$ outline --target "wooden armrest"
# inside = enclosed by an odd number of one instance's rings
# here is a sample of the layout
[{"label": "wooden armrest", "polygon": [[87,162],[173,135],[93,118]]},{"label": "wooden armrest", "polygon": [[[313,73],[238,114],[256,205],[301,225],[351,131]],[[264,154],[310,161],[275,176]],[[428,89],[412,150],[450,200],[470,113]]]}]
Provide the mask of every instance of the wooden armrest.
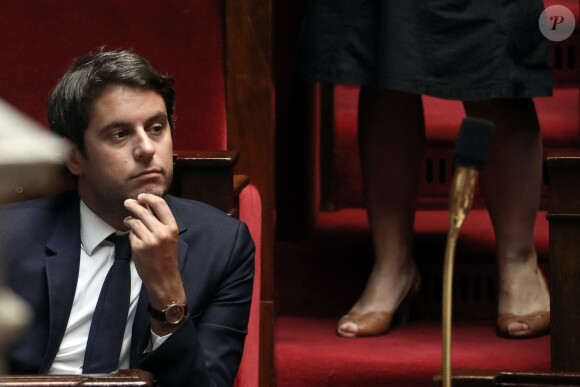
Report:
[{"label": "wooden armrest", "polygon": [[234,175],[233,189],[235,196],[239,196],[242,190],[248,185],[250,181],[249,176],[245,175]]},{"label": "wooden armrest", "polygon": [[239,198],[242,190],[248,185],[250,180],[248,175],[233,175],[233,188],[234,208],[229,214],[234,217],[239,218]]},{"label": "wooden armrest", "polygon": [[153,386],[153,380],[150,374],[142,370],[121,370],[115,373],[98,375],[20,375],[0,376],[0,387],[67,387],[84,386],[115,387],[122,387]]},{"label": "wooden armrest", "polygon": [[240,192],[248,183],[248,177],[242,175],[234,176],[233,169],[239,158],[239,153],[232,151],[176,151],[173,185],[170,192],[178,196],[204,202],[213,206],[233,216],[238,216],[239,201],[238,197]]},{"label": "wooden armrest", "polygon": [[568,151],[564,152],[551,152],[546,156],[545,165],[548,177],[549,193],[549,213],[569,213],[576,214],[580,213],[580,201],[577,194],[580,187],[580,151]]}]

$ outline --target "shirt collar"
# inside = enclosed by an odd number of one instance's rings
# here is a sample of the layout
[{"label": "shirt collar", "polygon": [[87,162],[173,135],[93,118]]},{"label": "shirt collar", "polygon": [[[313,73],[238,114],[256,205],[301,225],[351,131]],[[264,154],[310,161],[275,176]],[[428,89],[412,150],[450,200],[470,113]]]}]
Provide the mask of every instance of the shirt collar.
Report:
[{"label": "shirt collar", "polygon": [[90,256],[96,248],[96,247],[100,245],[103,240],[116,231],[113,227],[108,224],[86,206],[86,205],[81,199],[80,204],[81,237],[81,242],[86,253]]}]

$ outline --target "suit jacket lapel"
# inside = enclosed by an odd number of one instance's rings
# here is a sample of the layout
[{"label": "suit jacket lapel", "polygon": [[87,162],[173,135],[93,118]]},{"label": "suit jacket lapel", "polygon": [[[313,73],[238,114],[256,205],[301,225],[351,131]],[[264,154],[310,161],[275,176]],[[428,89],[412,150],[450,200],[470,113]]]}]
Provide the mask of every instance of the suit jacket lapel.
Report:
[{"label": "suit jacket lapel", "polygon": [[46,373],[53,362],[65,332],[73,302],[78,278],[80,258],[80,221],[79,202],[78,197],[65,208],[59,221],[56,225],[55,232],[46,247],[46,267],[50,316],[50,335],[46,353],[42,364],[40,373]]},{"label": "suit jacket lapel", "polygon": [[187,227],[181,218],[181,214],[184,212],[179,208],[179,203],[175,201],[175,198],[171,196],[165,196],[164,198],[173,214],[177,224],[179,232],[178,250],[179,268],[180,273],[184,272],[183,271],[183,267],[185,263],[185,259],[187,255],[187,251],[189,247],[187,243],[183,240],[182,235],[187,231]]}]

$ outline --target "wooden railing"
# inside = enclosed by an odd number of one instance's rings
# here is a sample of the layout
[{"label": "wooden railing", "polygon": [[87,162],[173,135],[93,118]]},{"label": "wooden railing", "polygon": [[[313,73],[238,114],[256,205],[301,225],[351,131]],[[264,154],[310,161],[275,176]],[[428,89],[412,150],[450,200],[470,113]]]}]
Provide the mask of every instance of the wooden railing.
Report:
[{"label": "wooden railing", "polygon": [[88,375],[24,375],[0,376],[0,387],[73,387],[80,386],[111,387],[139,387],[144,386],[149,387],[153,386],[153,380],[150,374],[141,370],[123,370],[110,374]]}]

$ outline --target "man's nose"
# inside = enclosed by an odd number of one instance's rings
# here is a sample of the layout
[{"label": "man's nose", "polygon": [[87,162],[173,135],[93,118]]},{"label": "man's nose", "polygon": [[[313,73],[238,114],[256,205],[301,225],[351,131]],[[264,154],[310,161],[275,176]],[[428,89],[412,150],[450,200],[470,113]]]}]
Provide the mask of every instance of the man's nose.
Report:
[{"label": "man's nose", "polygon": [[152,157],[155,153],[155,148],[152,140],[149,136],[145,130],[141,129],[137,131],[136,142],[137,142],[134,150],[134,154],[136,159],[148,158]]}]

